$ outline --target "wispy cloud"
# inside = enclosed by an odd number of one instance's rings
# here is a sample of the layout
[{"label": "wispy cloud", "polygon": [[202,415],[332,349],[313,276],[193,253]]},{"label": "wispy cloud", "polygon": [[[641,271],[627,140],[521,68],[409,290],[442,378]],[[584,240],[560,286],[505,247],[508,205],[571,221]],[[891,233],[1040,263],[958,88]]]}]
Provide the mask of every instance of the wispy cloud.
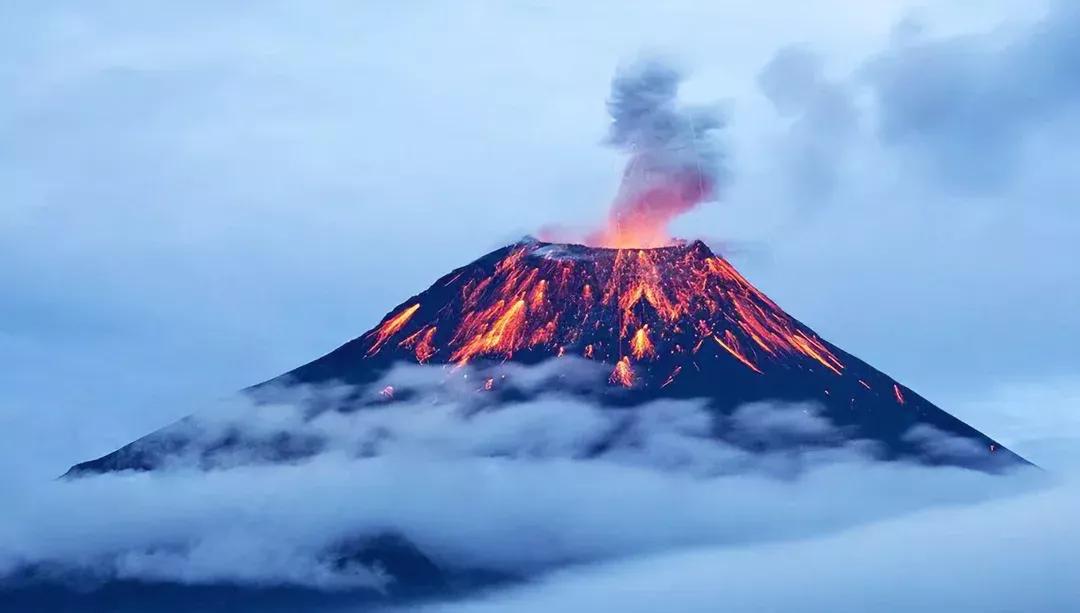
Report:
[{"label": "wispy cloud", "polygon": [[[615,610],[629,612],[667,610],[713,612],[718,606],[736,611],[887,612],[902,610],[997,611],[1061,611],[1073,609],[1080,600],[1073,574],[1080,545],[1080,529],[1067,518],[1080,511],[1080,489],[1073,480],[1054,488],[1010,499],[944,509],[929,510],[828,535],[777,543],[720,548],[708,546],[560,573],[534,585],[474,602],[432,607],[428,610],[465,613]],[[866,499],[841,497],[836,506],[860,506]],[[921,485],[930,487],[939,478],[930,473]]]},{"label": "wispy cloud", "polygon": [[[968,504],[1033,488],[1040,480],[1025,472],[1009,477],[875,460],[872,447],[856,443],[825,447],[798,442],[841,436],[808,405],[749,405],[724,418],[696,401],[660,401],[634,409],[600,407],[549,391],[519,402],[484,404],[479,377],[438,367],[414,367],[391,375],[403,397],[412,388],[414,399],[380,402],[375,391],[368,407],[344,412],[331,408],[340,390],[298,397],[294,389],[274,399],[265,390],[258,406],[239,401],[190,418],[178,432],[184,445],[160,438],[168,459],[155,472],[106,474],[59,481],[24,483],[0,513],[0,568],[6,575],[44,567],[59,575],[156,580],[193,584],[298,585],[322,588],[384,588],[398,578],[374,566],[346,565],[349,544],[392,534],[403,538],[442,569],[477,570],[526,578],[562,567],[709,544],[728,546],[805,538],[941,504]],[[518,368],[499,384],[535,389],[561,372],[582,372],[578,366]],[[731,429],[736,441],[777,444],[757,453],[715,439],[717,429]]]}]

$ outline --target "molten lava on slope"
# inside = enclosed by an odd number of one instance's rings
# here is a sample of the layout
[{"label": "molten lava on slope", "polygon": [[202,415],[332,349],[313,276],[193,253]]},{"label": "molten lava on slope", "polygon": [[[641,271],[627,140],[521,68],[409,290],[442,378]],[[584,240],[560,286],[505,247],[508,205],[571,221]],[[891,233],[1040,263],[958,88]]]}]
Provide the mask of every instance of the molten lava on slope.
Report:
[{"label": "molten lava on slope", "polygon": [[[845,365],[814,333],[797,322],[748,282],[724,259],[715,255],[702,242],[652,249],[607,249],[526,241],[499,252],[490,266],[483,260],[449,275],[430,292],[394,310],[379,326],[361,338],[367,357],[383,353],[420,362],[436,361],[461,365],[477,359],[511,359],[524,352],[531,358],[572,354],[610,363],[627,372],[653,371],[652,366],[665,365],[668,370],[654,374],[665,380],[687,365],[692,367],[703,348],[720,348],[743,367],[758,375],[781,366],[825,370],[840,377]],[[648,386],[652,380],[621,375],[612,378],[627,385],[634,380]]]}]

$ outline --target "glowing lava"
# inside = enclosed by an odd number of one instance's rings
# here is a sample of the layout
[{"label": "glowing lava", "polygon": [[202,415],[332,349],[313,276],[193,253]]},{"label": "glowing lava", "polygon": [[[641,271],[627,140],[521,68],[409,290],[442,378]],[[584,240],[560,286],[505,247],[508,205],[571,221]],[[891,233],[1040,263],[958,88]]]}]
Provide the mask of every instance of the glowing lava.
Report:
[{"label": "glowing lava", "polygon": [[811,371],[823,369],[840,377],[845,366],[825,342],[785,313],[726,262],[699,242],[655,249],[604,249],[527,241],[493,254],[491,260],[455,271],[437,285],[450,291],[450,302],[423,308],[417,300],[402,306],[365,337],[365,355],[371,357],[399,348],[416,362],[425,363],[442,356],[440,361],[460,365],[479,359],[507,360],[523,354],[533,360],[570,354],[615,365],[611,380],[619,385],[648,384],[649,364],[664,364],[653,385],[670,385],[681,369],[705,357],[706,340],[718,359],[730,360],[731,365],[760,375],[772,370],[796,367]]},{"label": "glowing lava", "polygon": [[[676,242],[668,232],[669,223],[676,217],[690,210],[709,196],[712,189],[712,179],[706,175],[687,170],[677,176],[665,176],[663,181],[642,190],[623,189],[631,193],[622,195],[616,201],[606,227],[588,237],[585,242],[591,246],[621,249],[644,249],[671,246]],[[633,162],[627,172],[633,172]]]},{"label": "glowing lava", "polygon": [[434,355],[436,351],[433,342],[433,337],[437,329],[435,326],[425,326],[399,343],[399,346],[415,350],[414,354],[418,362],[422,364],[426,362]]},{"label": "glowing lava", "polygon": [[375,340],[368,351],[368,355],[372,355],[377,352],[384,343],[392,336],[403,328],[420,307],[419,302],[405,309],[396,315],[388,319],[374,331],[374,336]]},{"label": "glowing lava", "polygon": [[625,387],[632,387],[634,380],[634,373],[630,363],[629,358],[625,356],[617,362],[608,380],[614,384],[619,384]]},{"label": "glowing lava", "polygon": [[[525,324],[526,302],[520,297],[507,305],[504,301],[499,301],[492,310],[486,311],[478,317],[473,318],[471,327],[477,333],[453,353],[451,359],[465,364],[470,358],[483,354],[502,353],[508,358],[521,346]],[[486,321],[492,316],[492,311],[498,316],[491,322]],[[462,332],[469,333],[464,324]]]},{"label": "glowing lava", "polygon": [[752,370],[760,374],[761,370],[744,355],[738,347],[738,341],[730,331],[726,329],[725,334],[726,342],[715,336],[712,337],[718,344],[738,360]]},{"label": "glowing lava", "polygon": [[631,341],[632,355],[636,360],[640,360],[646,357],[655,356],[655,351],[648,337],[648,325],[644,325],[635,333]]}]

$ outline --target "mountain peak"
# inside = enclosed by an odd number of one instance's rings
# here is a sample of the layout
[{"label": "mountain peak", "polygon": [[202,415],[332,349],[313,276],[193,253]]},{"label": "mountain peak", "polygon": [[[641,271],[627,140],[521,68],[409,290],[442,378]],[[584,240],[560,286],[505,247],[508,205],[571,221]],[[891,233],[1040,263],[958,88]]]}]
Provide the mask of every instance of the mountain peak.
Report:
[{"label": "mountain peak", "polygon": [[673,240],[671,244],[658,247],[644,247],[636,248],[595,246],[578,243],[566,243],[543,241],[530,235],[527,235],[517,242],[507,246],[507,248],[521,247],[526,249],[539,250],[543,249],[545,253],[575,255],[579,257],[606,253],[647,251],[674,252],[690,252],[702,257],[715,256],[707,244],[698,239],[690,241],[679,239]]},{"label": "mountain peak", "polygon": [[[534,357],[574,355],[615,364],[623,361],[652,362],[660,354],[692,356],[710,336],[742,365],[759,372],[758,362],[788,354],[811,358],[821,367],[838,372],[843,366],[812,332],[801,328],[700,240],[653,248],[623,249],[546,242],[530,239],[500,249],[440,279],[433,287],[396,308],[375,328],[359,339],[367,358],[385,357],[461,365],[477,359],[511,359],[520,354]],[[653,347],[650,353],[640,349],[643,342]]]}]

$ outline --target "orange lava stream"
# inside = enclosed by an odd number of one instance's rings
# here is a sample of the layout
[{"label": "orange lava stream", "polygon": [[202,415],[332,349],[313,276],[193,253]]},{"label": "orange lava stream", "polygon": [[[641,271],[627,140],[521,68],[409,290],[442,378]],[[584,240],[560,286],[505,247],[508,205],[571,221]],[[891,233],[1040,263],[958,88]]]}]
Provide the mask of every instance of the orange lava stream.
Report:
[{"label": "orange lava stream", "polygon": [[714,335],[713,338],[717,343],[734,357],[752,370],[760,374],[762,371],[738,350],[737,341],[729,331],[725,331],[725,337],[729,341],[727,342]]},{"label": "orange lava stream", "polygon": [[893,388],[895,397],[898,403],[902,405],[906,403],[906,401],[898,385],[894,383]]},{"label": "orange lava stream", "polygon": [[801,332],[797,332],[790,339],[803,353],[814,359],[838,375],[842,374],[840,370],[843,367],[835,357],[817,341],[803,336]]},{"label": "orange lava stream", "polygon": [[376,339],[368,351],[367,355],[372,355],[377,352],[382,345],[397,332],[402,329],[420,307],[420,303],[416,303],[388,320],[384,323],[375,331]]},{"label": "orange lava stream", "polygon": [[476,355],[496,352],[504,354],[507,358],[511,357],[519,342],[522,335],[525,321],[525,302],[522,298],[511,304],[490,326],[485,326],[486,330],[478,334],[452,354],[451,360],[463,364]]},{"label": "orange lava stream", "polygon": [[403,340],[399,345],[406,348],[413,349],[418,363],[423,364],[433,356],[436,352],[433,341],[433,337],[437,330],[437,326],[425,326]]}]

